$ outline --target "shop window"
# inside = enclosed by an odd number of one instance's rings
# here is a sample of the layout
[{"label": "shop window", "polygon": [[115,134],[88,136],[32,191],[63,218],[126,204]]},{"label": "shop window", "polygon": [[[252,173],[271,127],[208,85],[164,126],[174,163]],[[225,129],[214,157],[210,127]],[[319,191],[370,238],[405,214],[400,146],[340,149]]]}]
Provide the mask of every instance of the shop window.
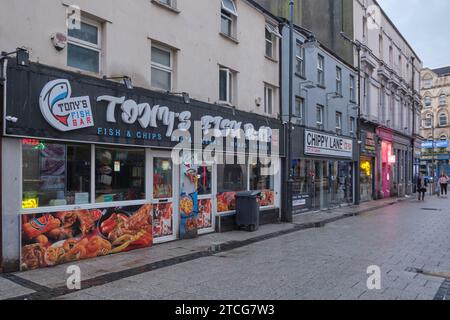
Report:
[{"label": "shop window", "polygon": [[294,193],[299,194],[305,194],[310,193],[310,187],[312,183],[311,178],[312,177],[310,165],[311,167],[310,160],[300,159],[296,159],[292,161],[293,179],[294,180],[293,189]]},{"label": "shop window", "polygon": [[173,194],[172,191],[172,162],[170,158],[154,158],[153,163],[153,198],[158,199],[171,198]]},{"label": "shop window", "polygon": [[59,206],[81,204],[86,204],[90,203],[90,184],[91,150],[90,146],[75,145],[51,143],[46,141],[30,139],[24,139],[22,145],[23,194],[22,201],[22,205],[23,209],[30,209],[49,206]]},{"label": "shop window", "polygon": [[110,148],[96,147],[95,163],[96,167],[96,179],[95,183],[96,189],[96,202],[108,202],[138,200],[145,199],[145,151],[142,149],[116,148]]},{"label": "shop window", "polygon": [[68,66],[79,69],[96,73],[100,73],[100,55],[101,51],[100,28],[100,24],[93,21],[89,21],[85,20],[80,23],[80,28],[68,28],[67,62]]},{"label": "shop window", "polygon": [[260,206],[262,207],[275,205],[275,197],[274,178],[274,174],[267,174],[270,170],[266,163],[263,164],[259,161],[254,161],[250,167],[250,190],[256,190],[261,191],[261,195]]},{"label": "shop window", "polygon": [[232,210],[235,210],[235,198],[236,192],[245,191],[247,190],[247,165],[231,164],[225,165],[217,165],[217,211],[220,212],[224,212]]},{"label": "shop window", "polygon": [[151,86],[156,89],[160,89],[166,91],[172,91],[173,66],[173,54],[171,50],[167,48],[160,46],[152,46],[151,51]]}]

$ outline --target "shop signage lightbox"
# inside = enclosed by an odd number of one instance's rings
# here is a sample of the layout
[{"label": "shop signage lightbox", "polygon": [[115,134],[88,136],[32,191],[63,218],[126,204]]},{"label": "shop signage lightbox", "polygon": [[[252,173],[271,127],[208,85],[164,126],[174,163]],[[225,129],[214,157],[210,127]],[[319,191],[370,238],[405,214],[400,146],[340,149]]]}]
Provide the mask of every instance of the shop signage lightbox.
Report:
[{"label": "shop signage lightbox", "polygon": [[[434,141],[434,148],[447,148],[449,147],[449,143],[448,140],[441,140],[439,141]],[[433,147],[433,142],[431,141],[425,141],[424,143],[423,141],[421,147],[424,149],[432,149]]]},{"label": "shop signage lightbox", "polygon": [[305,154],[313,155],[332,156],[346,158],[352,158],[353,154],[353,140],[318,132],[305,130]]}]

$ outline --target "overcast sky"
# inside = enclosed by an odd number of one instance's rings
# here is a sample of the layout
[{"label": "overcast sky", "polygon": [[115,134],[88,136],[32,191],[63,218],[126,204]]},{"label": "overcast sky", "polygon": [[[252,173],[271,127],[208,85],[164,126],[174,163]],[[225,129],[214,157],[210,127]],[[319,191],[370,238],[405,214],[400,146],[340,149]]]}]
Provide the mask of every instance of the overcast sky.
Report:
[{"label": "overcast sky", "polygon": [[410,44],[414,50],[419,56],[423,62],[424,67],[428,67],[432,68],[450,65],[450,0],[378,0],[380,5]]}]

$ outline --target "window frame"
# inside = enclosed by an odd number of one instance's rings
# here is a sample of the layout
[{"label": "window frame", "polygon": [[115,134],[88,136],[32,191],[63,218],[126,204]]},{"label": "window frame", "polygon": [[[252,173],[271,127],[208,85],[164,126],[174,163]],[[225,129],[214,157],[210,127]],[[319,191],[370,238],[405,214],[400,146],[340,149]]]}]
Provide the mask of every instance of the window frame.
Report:
[{"label": "window frame", "polygon": [[[273,115],[274,107],[274,98],[275,89],[273,86],[266,84],[264,86],[264,113],[268,115]],[[269,91],[271,91],[270,99],[269,101],[268,97]],[[269,102],[270,101],[270,109],[267,103]]]},{"label": "window frame", "polygon": [[[97,29],[97,44],[82,40],[75,37],[69,36],[69,31],[67,28],[67,46],[66,63],[67,67],[77,70],[80,70],[84,72],[88,72],[96,74],[100,74],[102,71],[102,23],[86,17],[82,16],[81,18],[81,22]],[[94,71],[82,69],[75,67],[69,65],[69,60],[68,49],[69,45],[77,46],[78,47],[89,50],[94,51],[98,53],[98,71]]]},{"label": "window frame", "polygon": [[233,5],[234,9],[234,11],[233,11],[226,7],[223,0],[221,0],[221,10],[223,10],[236,17],[238,16],[238,13],[236,4],[234,0],[227,0]]},{"label": "window frame", "polygon": [[350,135],[354,136],[356,129],[356,121],[355,117],[352,117],[352,115],[349,119],[350,124],[349,127],[349,131]]},{"label": "window frame", "polygon": [[355,86],[356,82],[355,77],[354,75],[350,74],[349,79],[349,86],[350,102],[355,102],[356,100],[356,93]]},{"label": "window frame", "polygon": [[336,66],[336,93],[342,96],[342,68],[341,68],[338,66]]},{"label": "window frame", "polygon": [[[150,80],[150,84],[151,88],[158,90],[169,91],[170,93],[173,89],[173,84],[174,62],[174,56],[173,58],[174,53],[173,50],[168,47],[158,44],[152,44],[151,46],[150,63],[151,61]],[[170,86],[169,90],[166,90],[162,88],[154,87],[152,84],[153,71],[151,70],[154,68],[160,71],[169,73],[170,75]],[[153,58],[152,49],[154,48],[169,53],[169,55],[170,67],[154,62],[153,63]]]},{"label": "window frame", "polygon": [[[233,38],[234,36],[234,25],[233,27],[234,22],[233,15],[227,11],[222,9],[221,12],[221,22],[220,33],[228,37]],[[227,20],[229,24],[229,34],[228,32],[224,32],[222,22],[223,19]]]},{"label": "window frame", "polygon": [[[265,32],[265,56],[269,58],[274,59],[275,44],[276,42],[275,36],[267,29],[267,27],[266,25]],[[270,52],[270,55],[267,54],[268,50],[268,46],[269,44],[271,48]],[[270,37],[270,39],[267,38],[268,34]]]},{"label": "window frame", "polygon": [[336,132],[338,133],[342,133],[342,112],[336,111]]},{"label": "window frame", "polygon": [[[427,116],[432,114],[426,114],[424,118],[423,125],[424,128],[427,129],[431,129],[433,125],[433,117],[429,117]],[[429,125],[426,124],[429,122]]]},{"label": "window frame", "polygon": [[[301,124],[304,124],[305,118],[305,100],[303,97],[297,96],[295,97],[294,112],[294,117],[295,117],[301,120]],[[300,101],[300,113],[298,113],[296,112],[297,108],[297,102]]]},{"label": "window frame", "polygon": [[[429,108],[433,107],[432,106],[432,100],[431,96],[425,96],[424,99],[424,107]],[[429,104],[427,103],[429,100]]]},{"label": "window frame", "polygon": [[446,106],[447,104],[447,95],[444,93],[443,93],[439,95],[439,106]]},{"label": "window frame", "polygon": [[[302,42],[298,40],[296,42],[296,50],[295,54],[296,60],[295,73],[300,76],[304,78],[305,76],[305,49]],[[300,48],[300,51],[301,55],[298,55],[298,53],[297,49]],[[298,70],[298,65],[300,65],[301,69],[302,70]]]},{"label": "window frame", "polygon": [[[324,107],[321,105],[316,105],[316,126],[321,129],[324,128]],[[320,121],[319,121],[318,117],[319,119],[318,115],[320,115]]]},{"label": "window frame", "polygon": [[[444,112],[443,112],[439,114],[439,127],[443,127],[448,125],[448,117],[446,113]],[[443,118],[444,116],[445,118],[445,123],[442,122]]]},{"label": "window frame", "polygon": [[[219,104],[232,105],[233,101],[233,90],[234,72],[230,69],[226,67],[219,67],[219,97],[218,102]],[[225,71],[227,75],[226,78],[226,87],[227,93],[226,91],[227,100],[221,100],[220,93],[220,72],[223,72],[221,71]]]},{"label": "window frame", "polygon": [[317,59],[317,81],[318,85],[324,87],[325,85],[325,57],[323,56],[324,55],[318,54]]}]

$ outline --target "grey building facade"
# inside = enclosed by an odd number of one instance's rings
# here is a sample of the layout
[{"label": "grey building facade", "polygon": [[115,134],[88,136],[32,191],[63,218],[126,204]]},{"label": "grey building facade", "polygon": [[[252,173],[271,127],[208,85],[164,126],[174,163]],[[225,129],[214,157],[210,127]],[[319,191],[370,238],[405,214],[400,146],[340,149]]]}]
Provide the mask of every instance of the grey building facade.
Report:
[{"label": "grey building facade", "polygon": [[[294,23],[307,29],[314,33],[317,38],[326,46],[347,62],[353,65],[354,59],[352,45],[341,36],[339,32],[345,32],[349,37],[353,38],[354,31],[353,10],[353,0],[294,0]],[[289,1],[283,0],[254,0],[279,17],[289,18]]]},{"label": "grey building facade", "polygon": [[293,95],[289,97],[289,26],[285,23],[282,27],[281,34],[283,38],[281,52],[281,78],[282,118],[286,124],[289,119],[289,99],[292,99],[293,114],[292,121],[293,126],[292,137],[292,161],[290,165],[294,179],[292,200],[294,214],[310,210],[324,209],[345,204],[353,203],[355,168],[357,161],[357,143],[356,139],[357,119],[357,73],[354,68],[338,57],[320,43],[315,46],[309,48],[303,45],[308,34],[305,30],[295,25],[293,53],[294,60],[293,67]]}]

